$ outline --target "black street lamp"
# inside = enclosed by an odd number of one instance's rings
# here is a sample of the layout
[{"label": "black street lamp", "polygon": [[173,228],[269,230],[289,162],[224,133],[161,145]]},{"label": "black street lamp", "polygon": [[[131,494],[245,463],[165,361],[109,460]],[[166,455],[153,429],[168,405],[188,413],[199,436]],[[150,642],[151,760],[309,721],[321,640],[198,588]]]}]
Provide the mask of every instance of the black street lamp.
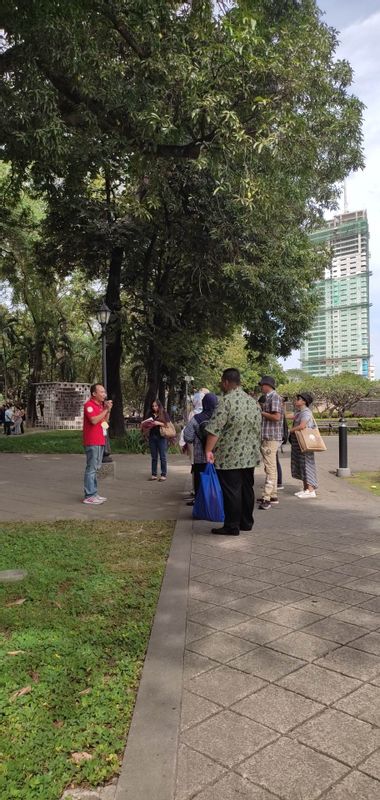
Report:
[{"label": "black street lamp", "polygon": [[[101,327],[102,355],[102,379],[103,385],[107,393],[107,372],[106,349],[106,329],[110,318],[111,312],[104,300],[103,301],[96,313],[97,320]],[[108,432],[105,438],[105,444],[103,458],[103,462],[106,463],[112,462],[112,458],[110,454],[110,448]]]}]

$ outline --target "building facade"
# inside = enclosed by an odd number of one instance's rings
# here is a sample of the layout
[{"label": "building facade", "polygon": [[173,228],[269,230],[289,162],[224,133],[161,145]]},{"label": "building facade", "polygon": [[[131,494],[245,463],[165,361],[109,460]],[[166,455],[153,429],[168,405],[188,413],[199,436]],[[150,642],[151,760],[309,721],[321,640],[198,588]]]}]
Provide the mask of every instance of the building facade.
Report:
[{"label": "building facade", "polygon": [[312,328],[301,346],[301,369],[315,376],[327,376],[349,371],[370,378],[372,371],[370,363],[369,296],[369,233],[366,210],[349,213],[343,213],[326,222],[323,228],[311,233],[311,240],[317,244],[330,245],[332,252],[332,260],[330,269],[326,270],[325,279],[318,281],[317,285],[320,296],[320,306]]}]

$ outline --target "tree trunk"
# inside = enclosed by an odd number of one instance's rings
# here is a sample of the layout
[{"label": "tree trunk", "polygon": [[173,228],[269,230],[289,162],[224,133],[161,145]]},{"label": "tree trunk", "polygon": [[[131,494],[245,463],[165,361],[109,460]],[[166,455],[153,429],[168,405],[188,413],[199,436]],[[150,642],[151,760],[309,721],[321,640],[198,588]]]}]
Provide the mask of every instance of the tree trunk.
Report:
[{"label": "tree trunk", "polygon": [[113,406],[110,418],[110,438],[123,435],[125,431],[122,392],[120,374],[122,351],[120,310],[121,306],[120,295],[121,271],[124,253],[123,248],[115,247],[111,254],[108,281],[106,295],[106,302],[112,313],[107,328],[107,345],[106,349],[107,365],[107,390],[109,399],[113,399]]},{"label": "tree trunk", "polygon": [[27,407],[27,418],[30,425],[35,426],[37,421],[36,396],[36,384],[40,382],[42,372],[43,360],[43,352],[45,340],[43,336],[37,334],[34,345],[33,354],[33,364],[30,379]]},{"label": "tree trunk", "polygon": [[161,366],[153,342],[149,349],[147,368],[147,389],[144,402],[144,418],[148,417],[151,412],[151,403],[157,398],[159,389]]}]

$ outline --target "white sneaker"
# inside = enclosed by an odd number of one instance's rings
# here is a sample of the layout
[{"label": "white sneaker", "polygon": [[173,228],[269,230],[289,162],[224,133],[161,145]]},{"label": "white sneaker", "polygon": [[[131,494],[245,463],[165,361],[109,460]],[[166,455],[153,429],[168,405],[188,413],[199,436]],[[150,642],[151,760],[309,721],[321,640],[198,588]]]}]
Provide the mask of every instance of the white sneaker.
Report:
[{"label": "white sneaker", "polygon": [[278,491],[284,490],[285,486],[284,488],[284,485],[278,485],[277,488]]},{"label": "white sneaker", "polygon": [[311,490],[306,490],[296,495],[301,499],[316,498],[317,496],[315,491],[314,490],[310,491]]},{"label": "white sneaker", "polygon": [[305,490],[300,490],[302,491],[295,492],[294,495],[298,497],[302,496],[304,494]]},{"label": "white sneaker", "polygon": [[83,502],[84,504],[95,505],[101,504],[105,501],[103,499],[98,497],[95,495],[96,496],[92,496],[84,498]]},{"label": "white sneaker", "polygon": [[103,497],[97,494],[96,496],[98,500],[102,501],[103,502],[107,501],[107,498],[105,497]]}]

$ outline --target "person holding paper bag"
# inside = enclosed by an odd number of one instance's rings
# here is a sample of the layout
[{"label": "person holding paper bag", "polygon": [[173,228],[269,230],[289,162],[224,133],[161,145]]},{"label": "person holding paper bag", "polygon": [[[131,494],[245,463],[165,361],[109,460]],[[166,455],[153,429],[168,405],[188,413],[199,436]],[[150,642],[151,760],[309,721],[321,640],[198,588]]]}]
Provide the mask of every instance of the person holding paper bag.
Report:
[{"label": "person holding paper bag", "polygon": [[314,452],[302,452],[296,436],[296,432],[308,428],[315,428],[316,426],[312,413],[309,407],[313,401],[312,395],[307,392],[303,392],[302,394],[298,394],[295,402],[296,412],[293,421],[293,425],[290,431],[291,455],[291,471],[292,477],[303,481],[303,489],[295,494],[299,499],[309,499],[316,498],[316,489],[318,485]]}]

